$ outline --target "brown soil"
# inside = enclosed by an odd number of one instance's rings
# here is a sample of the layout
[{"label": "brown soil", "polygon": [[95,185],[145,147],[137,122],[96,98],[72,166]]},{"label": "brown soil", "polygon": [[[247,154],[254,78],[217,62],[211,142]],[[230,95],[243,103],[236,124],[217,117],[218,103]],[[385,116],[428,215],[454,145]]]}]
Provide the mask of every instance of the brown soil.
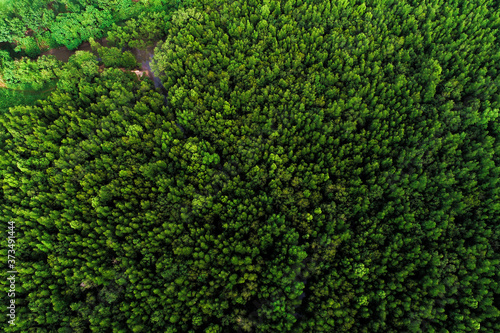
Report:
[{"label": "brown soil", "polygon": [[0,88],[7,88],[7,86],[2,77],[0,73]]}]

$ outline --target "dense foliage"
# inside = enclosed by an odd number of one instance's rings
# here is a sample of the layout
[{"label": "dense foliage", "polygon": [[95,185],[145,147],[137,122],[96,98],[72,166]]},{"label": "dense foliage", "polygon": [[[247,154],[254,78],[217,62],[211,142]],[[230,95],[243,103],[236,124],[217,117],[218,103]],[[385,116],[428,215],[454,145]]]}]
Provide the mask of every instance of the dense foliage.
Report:
[{"label": "dense foliage", "polygon": [[151,0],[135,2],[131,0],[6,0],[0,2],[0,42],[7,42],[16,44],[16,51],[22,51],[30,57],[36,57],[41,51],[63,45],[73,50],[90,37],[99,38],[105,35],[108,28],[130,18],[136,17],[145,12],[156,11],[169,11],[178,6],[180,1],[170,0]]},{"label": "dense foliage", "polygon": [[[407,1],[200,0],[176,12],[155,52],[153,69],[163,81],[168,98],[154,90],[152,82],[111,67],[100,71],[94,54],[79,51],[60,72],[57,90],[35,106],[16,106],[0,117],[1,221],[16,220],[19,283],[16,329],[37,332],[441,332],[500,332],[500,127],[498,120],[500,105],[500,9],[497,1]],[[133,22],[120,30],[114,26],[116,46],[128,46],[145,32],[131,38],[137,26]]]},{"label": "dense foliage", "polygon": [[21,105],[34,105],[37,101],[46,97],[50,94],[51,90],[50,88],[46,90],[36,91],[21,91],[9,89],[0,89],[0,113],[7,112],[10,107]]},{"label": "dense foliage", "polygon": [[142,12],[137,19],[133,18],[127,21],[124,25],[120,26],[114,24],[107,35],[107,40],[109,44],[114,45],[120,48],[128,47],[131,48],[138,48],[142,49],[152,45],[156,42],[163,39],[166,33],[166,26],[165,22],[168,18],[169,13],[164,11],[160,12]]},{"label": "dense foliage", "polygon": [[57,77],[56,71],[61,67],[61,62],[57,60],[52,56],[40,56],[36,62],[26,57],[18,60],[6,62],[1,72],[3,80],[11,87],[21,88],[27,90],[39,90]]},{"label": "dense foliage", "polygon": [[[12,108],[1,121],[9,133],[2,160],[11,162],[3,168],[2,186],[12,207],[2,206],[2,214],[12,216],[6,209],[16,216],[18,237],[17,248],[22,279],[18,298],[18,327],[30,328],[36,323],[46,327],[66,326],[85,333],[89,325],[89,314],[95,313],[96,317],[90,323],[92,327],[112,327],[112,313],[121,309],[109,307],[109,301],[134,298],[132,289],[123,290],[123,284],[131,284],[129,273],[138,268],[127,257],[135,258],[140,252],[134,253],[138,239],[136,231],[126,224],[133,220],[135,226],[145,225],[144,215],[152,213],[144,208],[142,215],[138,210],[155,191],[146,176],[151,169],[162,168],[165,162],[157,161],[162,133],[167,133],[169,128],[177,128],[159,117],[165,113],[164,98],[153,89],[150,81],[138,82],[135,75],[111,68],[99,73],[96,60],[88,53],[78,53],[69,63],[65,78],[59,81],[59,89],[38,105]],[[134,324],[134,317],[125,318],[122,313],[113,325],[126,325],[126,320]],[[107,291],[91,287],[111,283]],[[104,279],[99,271],[106,265],[108,277]],[[80,263],[96,261],[84,271]],[[98,237],[95,242],[80,242],[88,237]],[[32,168],[35,173],[24,176],[20,174]],[[107,206],[116,201],[117,206],[110,210]],[[32,217],[38,222],[30,227]],[[113,233],[115,240],[107,239]],[[46,277],[39,280],[38,273]]]},{"label": "dense foliage", "polygon": [[133,54],[129,51],[125,51],[123,52],[119,49],[115,47],[104,47],[92,38],[91,37],[90,43],[92,50],[96,52],[99,56],[99,58],[105,67],[123,67],[129,69],[137,68],[138,64]]},{"label": "dense foliage", "polygon": [[60,62],[50,56],[42,56],[36,61],[32,61],[28,58],[24,58],[17,60],[12,60],[8,52],[0,50],[0,114],[6,112],[11,107],[19,105],[34,105],[37,100],[47,97],[50,92],[55,88],[55,79],[58,77],[56,73],[60,66]]},{"label": "dense foliage", "polygon": [[58,15],[56,21],[52,26],[53,31],[52,36],[57,43],[65,46],[70,50],[78,47],[82,42],[87,40],[91,37],[101,38],[103,36],[103,32],[112,24],[113,20],[111,13],[106,10],[102,11],[92,6],[88,6],[83,13],[70,13]]}]

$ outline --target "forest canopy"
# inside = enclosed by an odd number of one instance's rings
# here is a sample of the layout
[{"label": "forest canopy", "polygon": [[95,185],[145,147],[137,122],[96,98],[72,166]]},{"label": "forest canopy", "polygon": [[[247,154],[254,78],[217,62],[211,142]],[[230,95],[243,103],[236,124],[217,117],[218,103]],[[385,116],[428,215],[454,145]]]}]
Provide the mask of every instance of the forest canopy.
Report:
[{"label": "forest canopy", "polygon": [[145,43],[161,37],[150,66],[163,83],[164,91],[111,62],[119,48],[137,44],[148,31],[133,21],[111,28],[112,48],[99,50],[105,68],[91,52],[77,52],[57,73],[57,89],[34,105],[17,105],[0,116],[0,185],[2,229],[7,231],[7,221],[16,221],[19,285],[16,295],[17,328],[6,326],[6,333],[21,328],[28,332],[379,332],[500,332],[500,128],[499,121],[500,11],[498,1],[410,1],[196,0],[162,21],[152,14],[151,32]]},{"label": "forest canopy", "polygon": [[43,51],[65,45],[69,49],[74,49],[91,37],[98,38],[104,37],[112,25],[120,25],[127,20],[152,13],[163,17],[165,12],[170,12],[189,0],[143,0],[137,1],[127,0],[3,0],[0,3],[0,42],[13,43],[16,51],[31,57],[36,57]]}]

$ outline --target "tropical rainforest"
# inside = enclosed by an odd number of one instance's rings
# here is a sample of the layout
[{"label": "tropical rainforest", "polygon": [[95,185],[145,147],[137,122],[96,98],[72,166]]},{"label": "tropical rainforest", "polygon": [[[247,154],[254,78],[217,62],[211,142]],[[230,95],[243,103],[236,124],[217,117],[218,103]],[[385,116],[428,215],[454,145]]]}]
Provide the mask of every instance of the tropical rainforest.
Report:
[{"label": "tropical rainforest", "polygon": [[[441,0],[208,0],[179,1],[155,0],[0,0],[0,187],[1,255],[6,264],[8,249],[15,249],[15,321],[7,316],[9,280],[1,279],[2,322],[3,332],[166,332],[170,333],[269,332],[426,332],[500,332],[500,3],[496,0],[445,1]],[[138,50],[154,49],[148,62],[135,58]],[[57,49],[72,52],[68,60],[57,59]],[[7,243],[8,234],[15,234],[15,243]]]}]

